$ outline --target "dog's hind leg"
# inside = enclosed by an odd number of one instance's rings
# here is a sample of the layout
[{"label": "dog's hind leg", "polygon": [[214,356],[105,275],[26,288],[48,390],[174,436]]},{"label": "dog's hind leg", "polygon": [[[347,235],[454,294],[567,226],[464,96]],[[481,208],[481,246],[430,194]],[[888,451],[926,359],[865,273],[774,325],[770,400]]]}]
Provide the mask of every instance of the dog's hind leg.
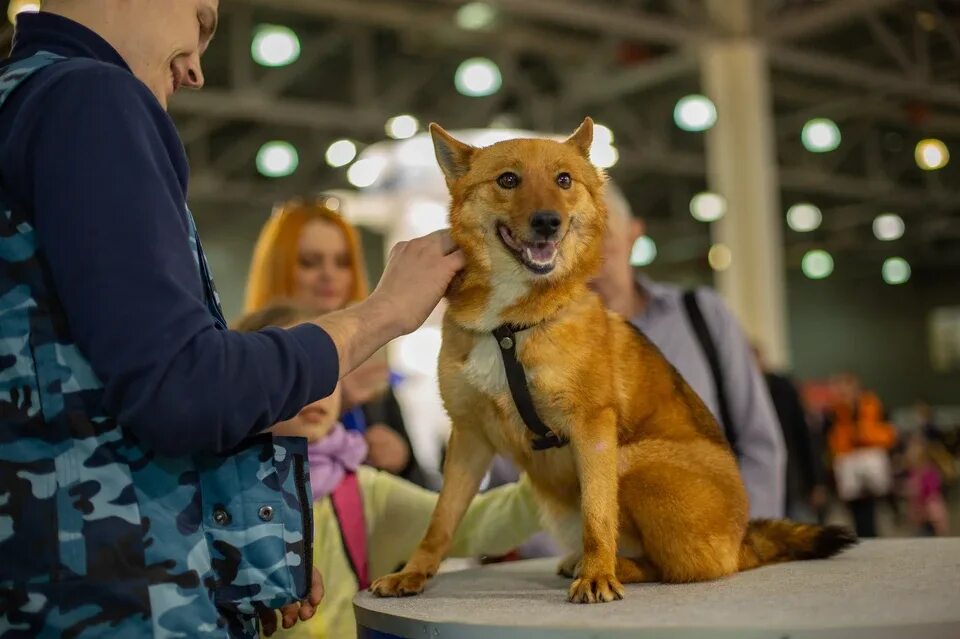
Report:
[{"label": "dog's hind leg", "polygon": [[747,513],[745,492],[732,464],[730,473],[714,458],[721,454],[709,444],[703,444],[698,449],[682,442],[659,441],[634,443],[627,452],[630,468],[621,478],[620,502],[622,512],[628,513],[642,537],[644,558],[656,569],[657,580],[666,583],[676,583],[709,581],[737,572]]},{"label": "dog's hind leg", "polygon": [[[643,583],[660,581],[660,571],[647,558],[637,558],[617,557],[616,576],[621,583]],[[583,553],[572,553],[564,558],[558,566],[558,575],[569,578],[578,578]]]},{"label": "dog's hind leg", "polygon": [[635,583],[658,582],[661,578],[659,569],[655,566],[647,558],[637,558],[617,557],[616,574],[617,579],[622,583]]}]

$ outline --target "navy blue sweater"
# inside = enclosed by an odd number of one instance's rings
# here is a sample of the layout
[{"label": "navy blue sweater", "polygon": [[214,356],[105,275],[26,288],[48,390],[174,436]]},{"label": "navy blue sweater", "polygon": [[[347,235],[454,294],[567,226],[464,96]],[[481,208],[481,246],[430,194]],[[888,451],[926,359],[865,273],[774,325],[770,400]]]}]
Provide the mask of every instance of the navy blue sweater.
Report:
[{"label": "navy blue sweater", "polygon": [[184,213],[189,172],[184,148],[170,118],[147,87],[133,75],[120,55],[96,33],[61,16],[20,14],[11,60],[20,59],[42,50],[87,61],[58,63],[37,73],[12,95],[0,112],[0,182],[10,205],[33,218],[40,250],[66,314],[70,332],[105,387],[106,409],[145,443],[166,455],[228,450],[245,437],[293,416],[302,406],[332,393],[338,378],[338,357],[334,343],[322,329],[313,325],[243,334],[219,329],[205,304],[203,287],[188,240],[188,224]]}]

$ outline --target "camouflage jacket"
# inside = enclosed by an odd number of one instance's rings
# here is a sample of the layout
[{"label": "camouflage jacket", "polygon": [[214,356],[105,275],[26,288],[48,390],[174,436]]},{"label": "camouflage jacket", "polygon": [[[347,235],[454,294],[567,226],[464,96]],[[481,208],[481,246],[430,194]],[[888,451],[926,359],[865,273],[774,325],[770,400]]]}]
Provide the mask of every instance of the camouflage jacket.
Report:
[{"label": "camouflage jacket", "polygon": [[[305,439],[254,436],[227,454],[162,457],[143,446],[102,408],[102,387],[88,361],[74,343],[35,238],[31,219],[10,207],[0,189],[0,558],[0,637],[202,637],[257,636],[253,614],[261,607],[275,608],[305,596],[312,567],[310,493]],[[83,63],[43,53],[8,65],[0,74],[0,108],[14,89],[30,75],[50,65]],[[210,310],[221,328],[226,328],[192,217],[184,204],[194,256]]]}]

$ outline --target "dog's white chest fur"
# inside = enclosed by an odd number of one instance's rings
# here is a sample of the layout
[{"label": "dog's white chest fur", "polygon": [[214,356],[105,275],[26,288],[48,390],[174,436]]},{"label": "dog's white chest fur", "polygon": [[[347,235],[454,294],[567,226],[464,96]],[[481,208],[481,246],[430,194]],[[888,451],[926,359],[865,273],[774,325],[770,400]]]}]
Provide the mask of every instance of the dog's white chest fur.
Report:
[{"label": "dog's white chest fur", "polygon": [[463,374],[471,385],[478,390],[489,396],[494,397],[508,391],[508,384],[499,345],[493,335],[485,335],[477,338],[467,358],[463,368]]},{"label": "dog's white chest fur", "polygon": [[495,255],[493,260],[494,266],[492,279],[497,283],[491,289],[483,311],[478,317],[465,323],[466,327],[476,331],[488,332],[493,330],[502,324],[501,314],[529,292],[529,277],[519,265],[513,262],[511,258],[505,255]]}]

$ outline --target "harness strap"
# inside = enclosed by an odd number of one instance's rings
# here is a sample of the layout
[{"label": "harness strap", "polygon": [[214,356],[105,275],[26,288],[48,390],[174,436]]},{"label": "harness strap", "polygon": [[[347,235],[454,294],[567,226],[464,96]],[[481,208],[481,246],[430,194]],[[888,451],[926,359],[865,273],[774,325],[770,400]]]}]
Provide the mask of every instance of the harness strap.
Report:
[{"label": "harness strap", "polygon": [[536,436],[532,443],[533,449],[538,451],[553,448],[559,448],[568,444],[567,440],[560,437],[545,424],[536,411],[527,382],[525,370],[516,355],[516,333],[528,328],[505,324],[493,330],[492,334],[497,341],[501,352],[508,383],[514,403],[522,419],[529,430]]}]

